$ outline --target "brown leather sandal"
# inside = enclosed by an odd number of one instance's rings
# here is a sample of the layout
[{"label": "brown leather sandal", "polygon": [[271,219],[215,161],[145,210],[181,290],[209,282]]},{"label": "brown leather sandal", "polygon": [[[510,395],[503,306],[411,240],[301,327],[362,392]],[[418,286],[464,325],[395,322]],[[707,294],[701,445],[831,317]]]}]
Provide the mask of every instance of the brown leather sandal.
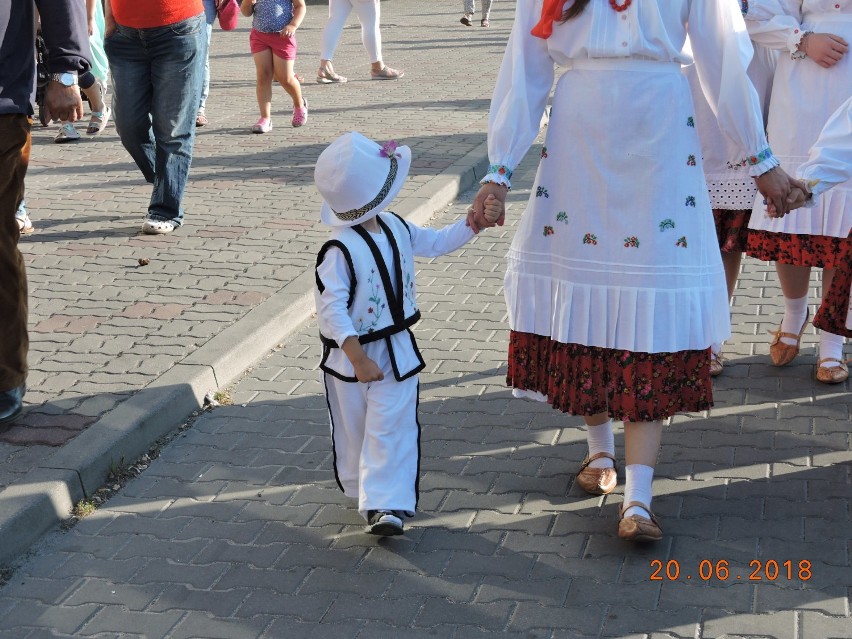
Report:
[{"label": "brown leather sandal", "polygon": [[[774,338],[770,345],[770,358],[774,366],[784,366],[790,363],[799,353],[801,338],[809,322],[810,312],[810,308],[808,308],[808,312],[798,335],[781,331],[780,327],[775,331],[770,331]],[[781,342],[781,338],[787,338],[796,340],[796,344],[792,345]]]},{"label": "brown leather sandal", "polygon": [[[616,460],[614,456],[606,452],[600,452],[590,457],[587,455],[584,459],[576,475],[576,482],[586,493],[594,495],[609,494],[615,489],[617,482],[617,473]],[[598,468],[588,467],[592,461],[602,458],[610,458],[613,462],[613,467],[609,468]]]},{"label": "brown leather sandal", "polygon": [[[618,534],[619,538],[631,541],[659,541],[663,536],[661,528],[658,521],[648,506],[639,502],[633,501],[620,506],[620,519],[618,527]],[[635,506],[641,508],[649,513],[651,519],[637,515],[632,515],[628,517],[624,517],[624,512],[629,508]]]},{"label": "brown leather sandal", "polygon": [[[815,375],[815,379],[821,383],[830,384],[837,384],[846,381],[849,377],[848,362],[835,358],[825,358],[823,359],[818,359]],[[823,366],[828,362],[835,362],[839,364],[838,366]]]}]

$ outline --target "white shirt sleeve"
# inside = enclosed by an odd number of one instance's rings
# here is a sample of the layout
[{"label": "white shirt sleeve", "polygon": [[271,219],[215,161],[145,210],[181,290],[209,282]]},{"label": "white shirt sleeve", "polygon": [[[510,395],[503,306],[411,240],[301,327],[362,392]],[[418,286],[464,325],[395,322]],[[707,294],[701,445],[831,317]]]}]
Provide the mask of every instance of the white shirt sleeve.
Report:
[{"label": "white shirt sleeve", "polygon": [[[518,0],[513,26],[498,75],[490,106],[488,133],[489,172],[483,180],[496,182],[510,186],[509,175],[520,162],[539,133],[541,121],[554,79],[554,61],[549,54],[546,40],[531,35],[530,31],[537,23],[541,14],[541,0]],[[499,166],[509,170],[505,173],[499,173]]]},{"label": "white shirt sleeve", "polygon": [[852,98],[849,98],[828,120],[818,139],[811,148],[809,158],[797,171],[798,177],[809,181],[820,180],[812,189],[812,194],[817,195],[836,185],[852,179]]},{"label": "white shirt sleeve", "polygon": [[347,311],[351,282],[351,277],[350,269],[342,252],[339,248],[333,247],[326,252],[323,261],[317,266],[317,275],[325,288],[321,294],[318,287],[315,288],[315,300],[320,331],[324,336],[332,339],[340,346],[348,336],[359,336]]},{"label": "white shirt sleeve", "polygon": [[780,164],[771,153],[764,130],[762,112],[758,96],[747,74],[747,69],[753,55],[753,48],[737,2],[701,0],[692,3],[688,21],[688,33],[694,55],[696,69],[704,95],[716,115],[720,129],[748,153],[750,175],[757,176]]},{"label": "white shirt sleeve", "polygon": [[797,52],[799,43],[805,32],[802,23],[802,0],[749,0],[749,8],[745,17],[751,39],[755,42],[769,48],[778,50],[787,51],[792,54]]},{"label": "white shirt sleeve", "polygon": [[434,257],[453,252],[468,242],[475,235],[473,231],[466,223],[466,218],[462,218],[455,223],[438,229],[417,226],[409,222],[405,222],[410,230],[413,254],[417,256]]}]

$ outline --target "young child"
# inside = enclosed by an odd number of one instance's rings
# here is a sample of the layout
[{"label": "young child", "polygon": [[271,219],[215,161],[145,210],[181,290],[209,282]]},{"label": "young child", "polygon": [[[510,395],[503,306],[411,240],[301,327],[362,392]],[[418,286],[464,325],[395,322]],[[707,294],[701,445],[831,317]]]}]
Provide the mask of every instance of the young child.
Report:
[{"label": "young child", "polygon": [[292,122],[292,127],[299,127],[305,124],[308,118],[308,102],[302,95],[300,84],[293,73],[297,47],[295,33],[305,16],[305,0],[241,0],[241,12],[246,16],[254,15],[250,37],[250,47],[256,67],[256,93],[261,117],[252,128],[252,132],[260,134],[269,132],[272,128],[271,115],[272,79],[276,79],[292,99],[294,107]]},{"label": "young child", "polygon": [[[315,298],[323,353],[321,362],[330,416],[335,476],[343,493],[358,500],[358,510],[368,523],[368,533],[386,536],[403,534],[403,517],[414,515],[418,494],[420,428],[417,416],[419,382],[418,374],[425,366],[410,327],[420,319],[415,296],[414,256],[434,257],[455,251],[475,235],[464,219],[439,230],[417,226],[386,210],[405,182],[411,162],[410,148],[390,142],[382,147],[355,131],[341,136],[320,154],[315,170],[315,183],[324,201],[320,220],[332,228],[331,237],[321,248],[317,257]],[[497,220],[504,208],[495,197],[484,203],[488,219]]]},{"label": "young child", "polygon": [[[793,206],[813,206],[820,194],[835,186],[852,179],[852,96],[829,119],[811,150],[809,159],[797,171],[798,177],[802,179],[805,192],[794,192],[798,197]],[[828,289],[813,323],[819,329],[852,338],[852,228],[850,234],[842,248],[843,253]],[[846,362],[838,359],[841,367],[846,367]]]}]

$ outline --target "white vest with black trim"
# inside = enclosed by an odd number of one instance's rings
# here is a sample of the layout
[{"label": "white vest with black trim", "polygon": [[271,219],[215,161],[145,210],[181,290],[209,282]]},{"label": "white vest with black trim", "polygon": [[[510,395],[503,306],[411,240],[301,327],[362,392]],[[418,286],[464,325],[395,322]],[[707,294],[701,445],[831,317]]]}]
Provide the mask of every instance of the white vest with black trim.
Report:
[{"label": "white vest with black trim", "polygon": [[[388,239],[393,255],[393,269],[385,264],[380,251],[368,232],[359,225],[334,229],[330,239],[320,249],[317,259],[317,267],[321,264],[327,251],[333,247],[338,248],[343,254],[352,276],[347,307],[361,345],[382,340],[386,342],[396,381],[402,381],[420,372],[425,366],[410,327],[420,320],[420,313],[416,306],[413,252],[410,233],[405,222],[393,212],[377,215],[377,221]],[[344,381],[357,382],[350,365],[344,371],[329,365],[331,350],[340,347],[334,340],[319,333],[324,348],[320,368],[327,373]],[[325,288],[317,273],[316,278],[317,287],[321,294]]]}]

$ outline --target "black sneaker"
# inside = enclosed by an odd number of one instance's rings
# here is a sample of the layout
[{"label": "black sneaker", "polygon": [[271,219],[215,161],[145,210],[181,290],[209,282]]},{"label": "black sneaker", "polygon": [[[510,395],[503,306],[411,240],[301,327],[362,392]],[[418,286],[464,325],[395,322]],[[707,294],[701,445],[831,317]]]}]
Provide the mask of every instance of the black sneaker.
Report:
[{"label": "black sneaker", "polygon": [[403,520],[392,511],[382,510],[368,511],[368,533],[383,536],[389,536],[402,535],[404,532]]}]

